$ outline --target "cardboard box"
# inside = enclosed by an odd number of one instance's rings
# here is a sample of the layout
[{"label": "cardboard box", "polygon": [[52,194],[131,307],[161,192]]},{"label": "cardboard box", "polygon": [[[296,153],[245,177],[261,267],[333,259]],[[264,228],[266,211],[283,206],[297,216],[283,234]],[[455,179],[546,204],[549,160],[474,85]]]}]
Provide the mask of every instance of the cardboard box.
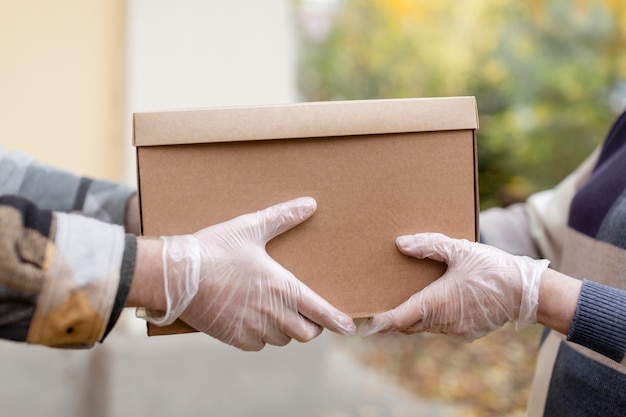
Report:
[{"label": "cardboard box", "polygon": [[[137,153],[142,229],[143,235],[166,235],[192,233],[205,227],[297,197],[312,196],[318,201],[318,210],[309,220],[270,242],[267,251],[302,281],[338,308],[355,318],[367,317],[396,306],[440,276],[445,270],[445,265],[432,261],[415,259],[401,254],[395,247],[395,237],[433,230],[454,237],[476,240],[478,231],[478,203],[475,131],[478,127],[476,100],[472,97],[322,102],[264,106],[199,109],[134,113],[134,143]],[[186,328],[173,325],[169,328],[151,328],[149,334],[181,332]]]}]

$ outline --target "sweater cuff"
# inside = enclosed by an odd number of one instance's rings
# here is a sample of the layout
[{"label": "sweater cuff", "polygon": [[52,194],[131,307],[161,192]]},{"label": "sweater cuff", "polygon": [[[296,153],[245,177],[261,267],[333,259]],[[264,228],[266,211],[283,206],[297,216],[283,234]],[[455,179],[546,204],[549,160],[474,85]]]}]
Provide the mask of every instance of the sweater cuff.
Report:
[{"label": "sweater cuff", "polygon": [[117,322],[126,303],[132,283],[136,261],[137,241],[137,237],[132,234],[126,234],[125,241],[125,248],[122,260],[120,275],[120,279],[114,305],[104,335],[100,341],[103,342]]},{"label": "sweater cuff", "polygon": [[626,351],[626,308],[626,291],[603,285],[587,280],[583,280],[582,289],[567,338],[568,341],[587,347],[617,362],[622,362]]}]

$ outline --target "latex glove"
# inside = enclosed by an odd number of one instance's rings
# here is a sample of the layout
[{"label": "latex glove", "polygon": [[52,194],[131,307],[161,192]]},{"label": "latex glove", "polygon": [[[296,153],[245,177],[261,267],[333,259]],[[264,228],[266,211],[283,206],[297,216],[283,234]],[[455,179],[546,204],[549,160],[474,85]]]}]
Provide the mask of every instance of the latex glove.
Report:
[{"label": "latex glove", "polygon": [[280,346],[287,344],[292,338],[302,342],[311,340],[320,334],[323,327],[344,334],[355,334],[356,327],[352,319],[336,309],[305,285],[268,255],[264,247],[269,240],[299,224],[311,216],[317,208],[313,198],[300,198],[206,228],[192,235],[164,237],[163,257],[166,295],[168,307],[165,315],[148,311],[137,314],[158,325],[170,324],[178,317],[197,330],[204,332],[226,343],[244,350],[260,350],[267,343]]},{"label": "latex glove", "polygon": [[515,323],[517,328],[536,323],[540,277],[549,264],[547,260],[535,260],[528,257],[515,256],[491,246],[464,240],[453,239],[440,234],[426,233],[399,237],[396,242],[398,249],[405,254],[419,258],[428,258],[447,263],[448,267],[444,275],[394,309],[373,317],[360,328],[360,334],[365,335],[381,332],[399,331],[408,334],[427,331],[431,332],[456,335],[467,341],[475,340],[500,328],[507,322]]}]

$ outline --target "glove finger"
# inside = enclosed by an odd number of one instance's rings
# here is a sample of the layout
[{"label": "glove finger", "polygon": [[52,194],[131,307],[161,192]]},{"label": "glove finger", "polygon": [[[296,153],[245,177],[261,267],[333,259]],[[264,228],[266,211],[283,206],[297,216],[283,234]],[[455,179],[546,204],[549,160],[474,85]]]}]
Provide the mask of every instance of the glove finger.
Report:
[{"label": "glove finger", "polygon": [[359,330],[360,335],[364,337],[377,333],[384,333],[394,331],[403,331],[411,327],[422,320],[423,315],[421,310],[415,306],[416,298],[419,293],[412,296],[406,301],[393,309],[374,316],[367,321]]},{"label": "glove finger", "polygon": [[452,239],[442,234],[434,233],[422,233],[414,235],[401,236],[396,239],[396,244],[401,253],[421,259],[427,258],[442,262],[449,263],[451,256],[451,245],[454,244]]},{"label": "glove finger", "polygon": [[378,333],[387,333],[393,330],[393,325],[391,321],[388,317],[388,312],[382,313],[369,318],[361,324],[359,326],[358,332],[361,337],[366,337]]},{"label": "glove finger", "polygon": [[300,314],[315,323],[334,332],[346,335],[354,335],[356,332],[356,326],[352,318],[337,309],[324,299],[304,284],[300,283],[300,298],[298,302],[298,310]]},{"label": "glove finger", "polygon": [[283,233],[301,223],[313,215],[316,210],[317,206],[316,200],[311,197],[302,197],[269,207],[257,213],[262,236],[266,242]]},{"label": "glove finger", "polygon": [[405,329],[401,330],[401,333],[408,335],[410,335],[420,333],[427,331],[429,331],[435,333],[432,328],[428,326],[422,321],[419,321]]},{"label": "glove finger", "polygon": [[[262,349],[267,344],[278,346],[283,346],[289,343],[291,338],[282,331],[272,322],[265,317],[256,315],[257,316],[248,316],[247,324],[243,324],[244,318],[239,318],[241,325],[231,324],[224,330],[227,332],[229,339],[227,343],[246,351],[257,351]],[[247,313],[243,312],[244,316]]]},{"label": "glove finger", "polygon": [[240,340],[234,341],[229,344],[241,350],[246,351],[259,351],[264,348],[266,343],[264,341],[255,339],[256,340]]},{"label": "glove finger", "polygon": [[423,320],[420,320],[409,327],[402,330],[402,333],[407,334],[414,334],[418,333],[427,332],[437,334],[448,334],[448,330],[449,326],[444,324],[439,324],[427,322]]},{"label": "glove finger", "polygon": [[320,335],[323,331],[323,327],[309,320],[296,312],[293,312],[293,317],[287,318],[284,328],[286,335],[300,342],[308,342]]},{"label": "glove finger", "polygon": [[273,332],[269,332],[263,336],[263,342],[264,342],[270,345],[279,346],[284,346],[288,344],[292,339],[292,337],[284,333],[277,330]]}]

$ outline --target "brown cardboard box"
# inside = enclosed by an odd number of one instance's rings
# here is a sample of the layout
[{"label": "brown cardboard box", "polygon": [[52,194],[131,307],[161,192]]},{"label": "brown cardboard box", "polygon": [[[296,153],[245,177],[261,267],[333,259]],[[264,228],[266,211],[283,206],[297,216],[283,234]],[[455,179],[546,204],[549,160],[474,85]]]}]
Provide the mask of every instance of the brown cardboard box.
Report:
[{"label": "brown cardboard box", "polygon": [[[401,235],[434,230],[454,237],[476,240],[478,211],[475,130],[479,127],[474,97],[441,98],[323,102],[267,106],[216,108],[138,113],[134,114],[134,141],[136,145],[143,235],[165,235],[191,233],[207,226],[296,197],[311,196],[317,199],[318,209],[312,218],[268,243],[267,251],[302,281],[338,308],[355,318],[367,317],[394,307],[437,278],[445,271],[445,264],[405,257],[395,248],[395,238]],[[185,332],[184,322],[182,327],[151,328],[149,334]]]}]

